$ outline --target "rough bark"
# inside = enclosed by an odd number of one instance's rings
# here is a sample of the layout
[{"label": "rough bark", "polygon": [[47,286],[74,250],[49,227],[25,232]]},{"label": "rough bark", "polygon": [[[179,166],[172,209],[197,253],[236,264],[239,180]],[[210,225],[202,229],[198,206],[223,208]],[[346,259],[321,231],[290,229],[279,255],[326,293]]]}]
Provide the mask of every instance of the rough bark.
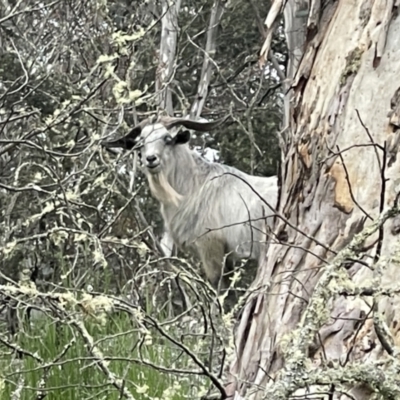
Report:
[{"label": "rough bark", "polygon": [[[398,237],[399,218],[390,213],[390,219],[372,222],[394,205],[399,189],[399,163],[400,91],[398,79],[400,75],[400,32],[399,1],[345,0],[313,1],[309,2],[304,52],[292,82],[292,96],[287,116],[288,132],[282,163],[282,184],[280,201],[273,238],[267,256],[260,265],[258,275],[250,290],[252,294],[244,308],[237,328],[235,358],[231,365],[227,394],[254,399],[282,399],[304,395],[306,390],[322,392],[334,398],[363,400],[373,398],[373,391],[386,400],[400,396],[398,383],[399,363],[388,354],[395,354],[400,340],[400,305],[396,280],[399,248]],[[286,31],[291,32],[298,1],[288,0],[285,13]],[[267,18],[267,28],[271,29],[285,2],[275,1],[274,17]]]},{"label": "rough bark", "polygon": [[287,68],[287,79],[285,87],[285,92],[288,94],[285,96],[284,107],[284,119],[283,128],[285,129],[289,128],[290,103],[292,92],[288,92],[291,86],[293,77],[297,69],[302,57],[306,31],[306,27],[307,15],[302,14],[303,10],[307,9],[307,1],[303,0],[298,0],[296,1],[288,2],[284,9],[285,29],[285,35],[290,56]]}]

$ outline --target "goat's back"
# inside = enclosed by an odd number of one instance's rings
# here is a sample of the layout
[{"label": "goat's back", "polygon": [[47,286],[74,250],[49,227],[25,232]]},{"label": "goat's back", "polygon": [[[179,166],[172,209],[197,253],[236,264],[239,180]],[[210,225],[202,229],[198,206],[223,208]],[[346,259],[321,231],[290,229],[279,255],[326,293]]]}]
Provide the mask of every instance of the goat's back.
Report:
[{"label": "goat's back", "polygon": [[189,196],[185,196],[178,208],[166,218],[168,227],[177,245],[200,245],[205,240],[210,243],[223,241],[227,252],[233,252],[237,258],[249,258],[258,259],[260,252],[260,242],[265,242],[265,217],[273,215],[274,211],[270,209],[263,199],[274,209],[276,205],[277,195],[277,177],[257,177],[248,175],[231,167],[215,164],[214,170],[210,172],[202,184]]}]

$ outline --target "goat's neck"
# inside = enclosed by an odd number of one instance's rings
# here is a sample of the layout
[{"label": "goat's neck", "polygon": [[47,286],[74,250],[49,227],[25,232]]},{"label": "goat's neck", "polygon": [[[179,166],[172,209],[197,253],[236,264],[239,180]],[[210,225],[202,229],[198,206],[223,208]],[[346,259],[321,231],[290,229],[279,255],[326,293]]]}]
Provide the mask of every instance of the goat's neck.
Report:
[{"label": "goat's neck", "polygon": [[164,172],[162,170],[160,173],[153,175],[148,174],[148,179],[151,192],[153,196],[165,206],[171,206],[178,207],[179,204],[182,197],[170,184]]},{"label": "goat's neck", "polygon": [[189,194],[193,194],[204,181],[203,172],[205,169],[201,167],[203,163],[207,164],[208,162],[201,157],[197,152],[190,150],[188,145],[175,146],[174,162],[168,171],[167,178],[169,183],[174,190],[182,196],[186,196]]}]

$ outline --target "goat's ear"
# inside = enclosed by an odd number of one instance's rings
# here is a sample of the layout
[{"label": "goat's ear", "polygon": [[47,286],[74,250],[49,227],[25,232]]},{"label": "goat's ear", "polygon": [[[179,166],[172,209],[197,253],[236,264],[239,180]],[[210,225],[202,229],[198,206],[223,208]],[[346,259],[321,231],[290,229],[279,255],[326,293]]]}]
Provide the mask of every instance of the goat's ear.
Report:
[{"label": "goat's ear", "polygon": [[104,142],[101,144],[106,148],[122,148],[127,150],[131,150],[136,144],[139,136],[141,132],[142,128],[139,124],[138,126],[134,127],[127,135],[121,138],[112,141]]},{"label": "goat's ear", "polygon": [[178,144],[176,145],[188,143],[190,141],[191,135],[189,131],[187,130],[179,132],[178,132],[176,136],[175,137],[175,143],[173,144]]}]

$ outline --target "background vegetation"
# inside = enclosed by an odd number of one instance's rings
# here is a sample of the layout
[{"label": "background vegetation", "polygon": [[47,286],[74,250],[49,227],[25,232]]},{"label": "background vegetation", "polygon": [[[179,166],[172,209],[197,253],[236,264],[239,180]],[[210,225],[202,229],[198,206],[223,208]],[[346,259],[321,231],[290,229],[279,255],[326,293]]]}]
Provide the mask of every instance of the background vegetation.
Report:
[{"label": "background vegetation", "polygon": [[[110,136],[122,134],[139,120],[161,110],[156,82],[163,66],[160,60],[161,31],[164,18],[162,1],[95,0],[43,1],[0,0],[0,290],[1,332],[7,332],[0,339],[0,398],[40,399],[199,398],[210,388],[217,388],[232,350],[232,315],[224,316],[215,292],[202,280],[196,260],[185,258],[161,259],[158,247],[161,224],[157,203],[151,198],[135,157],[131,155],[112,156],[101,148],[100,141]],[[207,100],[200,116],[210,119],[230,113],[234,123],[214,134],[194,137],[193,144],[201,151],[216,150],[220,161],[257,175],[270,175],[277,173],[279,158],[277,134],[280,128],[282,102],[281,81],[287,58],[283,39],[273,42],[274,60],[261,71],[257,63],[259,49],[263,39],[262,24],[270,3],[234,0],[222,3],[224,10],[220,23]],[[178,31],[174,72],[166,84],[171,92],[175,111],[178,115],[189,113],[199,84],[210,17],[214,3],[210,1],[183,0],[178,17]]]}]

